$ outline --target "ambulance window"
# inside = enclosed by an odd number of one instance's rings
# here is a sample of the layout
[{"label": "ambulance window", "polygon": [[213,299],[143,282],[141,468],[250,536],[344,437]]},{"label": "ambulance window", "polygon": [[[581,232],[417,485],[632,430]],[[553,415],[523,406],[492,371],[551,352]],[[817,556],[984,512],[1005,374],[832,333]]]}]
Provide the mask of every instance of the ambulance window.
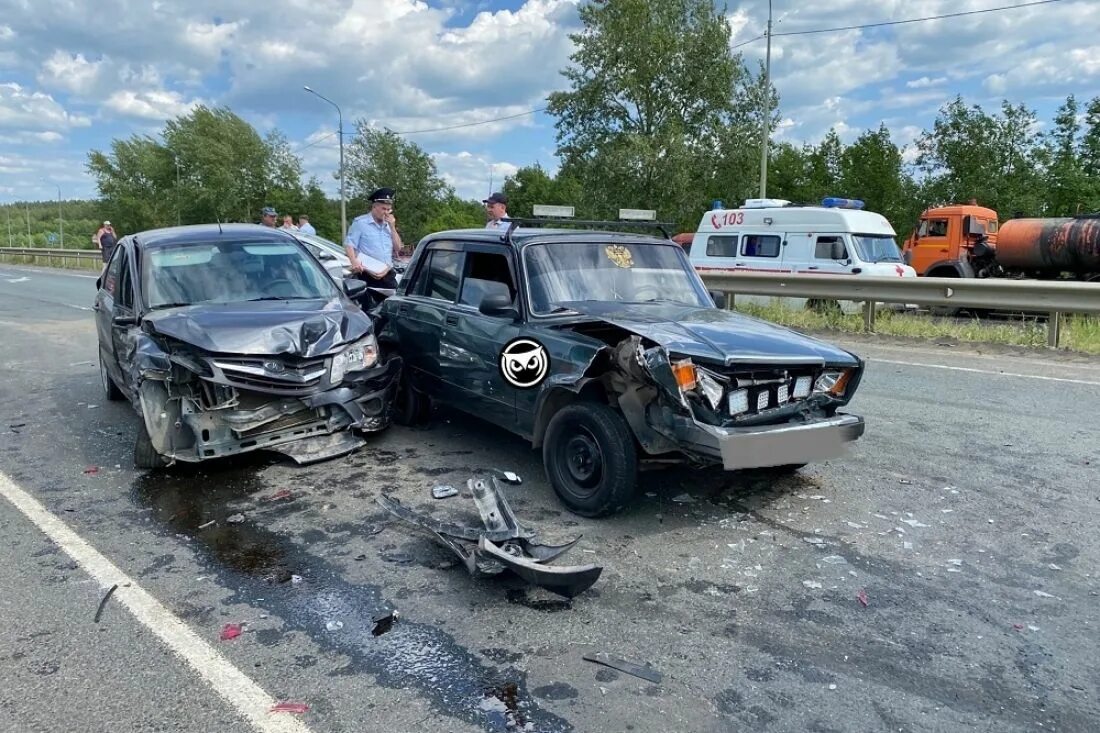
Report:
[{"label": "ambulance window", "polygon": [[738,236],[736,234],[725,236],[708,236],[706,252],[707,256],[724,257],[737,257],[737,248]]},{"label": "ambulance window", "polygon": [[[819,236],[816,241],[815,246],[815,259],[833,260],[836,259],[847,259],[846,248],[841,237],[831,236]],[[833,249],[836,244],[840,244],[840,256],[834,258],[833,253]]]},{"label": "ambulance window", "polygon": [[742,240],[742,255],[750,257],[763,257],[774,258],[779,256],[781,239],[779,236],[771,235],[745,235]]}]

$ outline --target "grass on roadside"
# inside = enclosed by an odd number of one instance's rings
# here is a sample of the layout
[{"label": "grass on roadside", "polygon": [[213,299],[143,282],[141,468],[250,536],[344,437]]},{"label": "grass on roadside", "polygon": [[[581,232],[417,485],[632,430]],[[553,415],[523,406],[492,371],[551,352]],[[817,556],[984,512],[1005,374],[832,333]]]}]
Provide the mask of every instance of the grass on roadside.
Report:
[{"label": "grass on roadside", "polygon": [[[1033,318],[1016,319],[990,318],[942,318],[923,313],[880,311],[876,317],[875,331],[882,335],[925,340],[952,338],[962,342],[989,343],[1041,348],[1047,345],[1047,323]],[[844,314],[837,311],[819,311],[789,307],[776,298],[768,304],[736,302],[736,309],[741,312],[799,330],[814,331],[863,332],[863,314]],[[1068,349],[1088,353],[1100,353],[1100,317],[1085,315],[1070,315],[1064,318],[1060,346]]]}]

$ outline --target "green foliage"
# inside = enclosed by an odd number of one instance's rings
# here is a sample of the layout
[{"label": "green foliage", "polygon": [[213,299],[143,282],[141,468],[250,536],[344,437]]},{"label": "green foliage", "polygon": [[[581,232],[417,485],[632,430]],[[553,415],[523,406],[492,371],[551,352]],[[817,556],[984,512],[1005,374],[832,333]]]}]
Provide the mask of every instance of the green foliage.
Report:
[{"label": "green foliage", "polygon": [[[460,199],[451,194],[433,210],[431,216],[426,223],[427,232],[436,232],[459,229],[482,228],[486,225],[486,219],[484,207],[480,202]],[[416,242],[409,242],[410,247]]]},{"label": "green foliage", "polygon": [[[98,201],[63,200],[60,204],[56,201],[20,202],[0,206],[0,246],[61,248],[62,232],[64,236],[64,247],[68,249],[93,249],[92,238],[106,216]],[[28,239],[28,218],[30,235]]]},{"label": "green foliage", "polygon": [[365,120],[356,121],[356,131],[347,147],[346,171],[349,191],[349,220],[369,210],[368,195],[378,188],[386,187],[395,189],[395,216],[398,222],[398,228],[407,247],[411,247],[430,231],[427,221],[437,214],[437,210],[453,193],[453,189],[442,180],[430,155],[416,144],[404,140],[392,131],[372,128]]}]

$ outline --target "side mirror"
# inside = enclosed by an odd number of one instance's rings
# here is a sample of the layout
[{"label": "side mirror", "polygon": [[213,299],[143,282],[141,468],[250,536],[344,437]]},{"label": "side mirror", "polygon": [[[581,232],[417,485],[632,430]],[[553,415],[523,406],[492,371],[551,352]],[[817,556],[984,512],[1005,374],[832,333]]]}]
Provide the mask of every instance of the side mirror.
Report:
[{"label": "side mirror", "polygon": [[336,259],[335,255],[328,251],[323,249],[318,251],[317,258],[321,261],[331,261]]},{"label": "side mirror", "polygon": [[137,319],[133,314],[115,314],[112,319],[113,325],[120,327],[127,327],[136,325]]},{"label": "side mirror", "polygon": [[984,223],[970,215],[967,215],[964,219],[964,231],[970,236],[984,236],[986,233]]},{"label": "side mirror", "polygon": [[355,299],[362,295],[368,288],[368,284],[364,281],[357,278],[345,278],[343,281],[343,287],[344,291],[348,297]]},{"label": "side mirror", "polygon": [[501,290],[494,289],[484,295],[479,305],[479,312],[489,317],[508,317],[514,320],[518,318],[518,312],[513,306],[513,301],[505,285],[501,284]]},{"label": "side mirror", "polygon": [[708,292],[716,308],[723,309],[723,310],[727,308],[727,297],[726,292],[710,290]]},{"label": "side mirror", "polygon": [[834,241],[831,246],[831,259],[836,260],[841,260],[846,259],[846,252],[844,243],[841,241]]}]

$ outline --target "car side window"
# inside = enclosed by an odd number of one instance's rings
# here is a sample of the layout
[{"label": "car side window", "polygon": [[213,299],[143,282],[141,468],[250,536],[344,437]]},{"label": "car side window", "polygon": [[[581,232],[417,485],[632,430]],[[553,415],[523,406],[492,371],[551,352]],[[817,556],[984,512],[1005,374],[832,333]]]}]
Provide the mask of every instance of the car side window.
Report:
[{"label": "car side window", "polygon": [[417,283],[416,293],[432,299],[442,300],[454,303],[457,299],[463,253],[455,251],[433,250],[430,254],[430,259],[424,271],[421,283]]},{"label": "car side window", "polygon": [[116,302],[120,306],[129,309],[133,309],[134,301],[133,282],[130,274],[129,259],[129,254],[124,248],[121,253],[120,262],[120,271],[118,281],[118,293]]},{"label": "car side window", "polygon": [[[816,241],[814,255],[815,259],[831,260],[838,259],[847,259],[846,247],[843,242],[842,238],[834,236],[819,236]],[[838,242],[841,246],[840,257],[833,258],[833,248]]]},{"label": "car side window", "polygon": [[465,266],[459,303],[475,307],[480,305],[489,288],[486,284],[492,282],[501,283],[507,286],[510,298],[514,301],[516,293],[516,288],[507,256],[501,253],[467,251],[465,259]]},{"label": "car side window", "polygon": [[780,252],[781,237],[774,235],[745,235],[742,240],[742,256],[753,257],[762,257],[775,258],[779,256]]},{"label": "car side window", "polygon": [[708,237],[707,241],[706,252],[707,256],[724,257],[737,257],[738,234],[730,235],[718,235]]},{"label": "car side window", "polygon": [[120,272],[120,264],[123,258],[125,252],[125,248],[121,246],[117,246],[107,267],[102,286],[104,291],[113,298],[117,297]]}]

